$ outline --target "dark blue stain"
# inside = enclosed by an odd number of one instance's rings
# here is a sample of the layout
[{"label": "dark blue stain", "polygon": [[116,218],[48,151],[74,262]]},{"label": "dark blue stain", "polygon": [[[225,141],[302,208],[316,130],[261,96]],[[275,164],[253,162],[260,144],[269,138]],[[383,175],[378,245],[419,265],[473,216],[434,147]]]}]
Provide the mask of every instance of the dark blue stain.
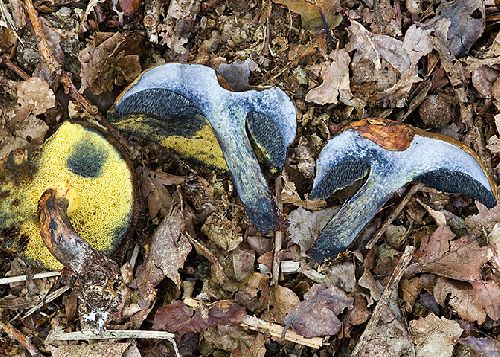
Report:
[{"label": "dark blue stain", "polygon": [[66,163],[69,170],[80,176],[90,178],[96,178],[100,176],[103,167],[108,157],[107,151],[103,148],[84,141],[82,141],[75,145]]}]

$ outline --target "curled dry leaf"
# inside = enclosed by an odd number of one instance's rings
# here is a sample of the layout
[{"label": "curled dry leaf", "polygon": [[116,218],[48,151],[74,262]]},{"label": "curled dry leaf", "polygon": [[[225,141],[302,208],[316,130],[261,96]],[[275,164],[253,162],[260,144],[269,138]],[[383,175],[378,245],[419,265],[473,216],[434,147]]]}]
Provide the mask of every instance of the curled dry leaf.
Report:
[{"label": "curled dry leaf", "polygon": [[444,306],[447,301],[455,310],[461,318],[470,322],[476,321],[481,325],[486,319],[488,315],[492,320],[496,320],[500,319],[500,304],[497,303],[500,301],[500,287],[494,281],[483,281],[471,282],[470,285],[451,281],[451,280],[439,278],[434,288],[433,293],[436,300],[440,305]]},{"label": "curled dry leaf", "polygon": [[92,42],[79,53],[79,59],[81,63],[81,70],[82,90],[89,89],[95,96],[112,90],[114,86],[122,86],[129,83],[141,73],[141,68],[139,57],[143,50],[142,45],[142,36],[138,33],[130,33],[126,34],[117,32],[118,33],[96,33]]},{"label": "curled dry leaf", "polygon": [[419,265],[418,270],[422,272],[429,272],[458,280],[467,281],[477,281],[481,280],[481,267],[493,257],[493,253],[490,247],[480,247],[476,238],[472,236],[465,236],[456,240],[452,240],[456,235],[446,226],[439,226],[431,236],[427,236],[422,239],[420,248],[415,254],[415,259]]},{"label": "curled dry leaf", "polygon": [[155,288],[166,276],[170,279],[179,287],[181,282],[178,270],[183,267],[187,256],[191,250],[191,245],[183,228],[190,223],[190,216],[184,215],[178,206],[174,206],[170,213],[157,228],[153,235],[150,247],[146,255],[145,261],[138,269],[136,281],[141,296],[146,306],[150,305],[155,300],[156,294]]},{"label": "curled dry leaf", "polygon": [[472,336],[459,339],[459,343],[467,347],[475,352],[481,356],[497,356],[500,349],[500,341],[490,337],[477,338]]},{"label": "curled dry leaf", "polygon": [[289,10],[300,15],[303,27],[308,30],[318,30],[324,28],[326,24],[330,29],[336,27],[342,20],[342,16],[337,14],[336,11],[340,10],[340,0],[317,0],[313,1],[303,0],[274,0],[272,1],[278,4],[285,5]]},{"label": "curled dry leaf", "polygon": [[338,317],[343,312],[345,308],[352,309],[354,300],[353,298],[349,297],[340,289],[334,286],[330,287],[322,284],[314,284],[311,288],[304,296],[304,300],[292,311],[285,317],[284,322],[287,327],[291,327],[298,333],[307,338],[319,336],[327,336],[334,335],[340,331],[342,324]]},{"label": "curled dry leaf", "polygon": [[200,9],[201,0],[174,0],[169,3],[166,17],[162,23],[158,27],[159,34],[161,39],[160,44],[167,46],[176,53],[181,54],[186,54],[188,49],[184,48],[188,41],[188,37],[194,21]]},{"label": "curled dry leaf", "polygon": [[345,49],[339,49],[337,50],[333,50],[329,57],[333,58],[331,63],[323,63],[321,74],[324,82],[319,86],[310,90],[307,94],[305,98],[306,101],[313,102],[317,104],[337,104],[339,101],[344,104],[353,106],[352,98],[353,96],[350,89],[349,70],[350,57]]},{"label": "curled dry leaf", "polygon": [[447,41],[446,45],[452,54],[456,56],[467,54],[474,43],[483,33],[485,25],[485,14],[484,1],[480,0],[455,0],[442,2],[438,10],[441,17],[449,20],[450,24],[446,37]]},{"label": "curled dry leaf", "polygon": [[239,325],[246,314],[245,309],[237,304],[229,300],[222,300],[214,303],[205,310],[194,310],[190,308],[181,301],[175,301],[158,309],[155,315],[153,329],[158,329],[167,331],[173,333],[185,334],[191,332],[199,332],[213,326],[230,325]]},{"label": "curled dry leaf", "polygon": [[318,237],[321,231],[325,226],[338,211],[339,207],[331,207],[320,211],[310,212],[301,207],[289,212],[288,218],[289,222],[288,231],[292,242],[299,245],[301,249],[301,252],[305,253],[313,244]]},{"label": "curled dry leaf", "polygon": [[410,331],[413,337],[416,348],[416,356],[419,357],[433,356],[440,357],[451,357],[453,353],[453,348],[463,331],[458,322],[447,319],[443,317],[439,318],[431,312],[428,316],[410,322]]}]

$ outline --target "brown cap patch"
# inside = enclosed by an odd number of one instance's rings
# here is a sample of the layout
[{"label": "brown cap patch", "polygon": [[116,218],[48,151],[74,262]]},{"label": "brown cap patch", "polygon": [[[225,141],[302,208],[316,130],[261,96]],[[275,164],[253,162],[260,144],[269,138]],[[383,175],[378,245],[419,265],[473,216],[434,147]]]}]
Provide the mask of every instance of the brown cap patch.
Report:
[{"label": "brown cap patch", "polygon": [[382,119],[367,119],[354,122],[349,125],[348,129],[354,129],[363,137],[370,140],[385,149],[393,151],[402,151],[407,149],[410,145],[413,139],[414,133],[413,128],[408,125],[403,124],[393,121]]}]

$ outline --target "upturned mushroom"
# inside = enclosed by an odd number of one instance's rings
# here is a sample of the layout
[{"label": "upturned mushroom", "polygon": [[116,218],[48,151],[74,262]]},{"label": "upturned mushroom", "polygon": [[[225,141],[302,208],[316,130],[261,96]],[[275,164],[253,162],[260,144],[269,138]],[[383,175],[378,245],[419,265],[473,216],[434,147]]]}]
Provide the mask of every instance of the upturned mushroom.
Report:
[{"label": "upturned mushroom", "polygon": [[419,182],[445,192],[461,194],[474,198],[490,208],[496,205],[496,187],[480,160],[471,150],[452,138],[439,134],[429,133],[413,127],[388,120],[374,119],[355,122],[329,141],[320,154],[316,168],[317,172],[310,198],[317,199],[327,199],[333,192],[351,185],[357,181],[367,177],[364,183],[354,196],[345,202],[339,211],[325,227],[309,252],[312,258],[318,261],[336,258],[337,254],[345,250],[374,216],[397,190],[411,182]]},{"label": "upturned mushroom", "polygon": [[281,89],[271,88],[259,91],[232,92],[221,87],[213,69],[200,65],[179,64],[169,63],[144,72],[118,99],[109,117],[110,122],[118,129],[158,142],[165,147],[173,149],[188,158],[194,158],[218,169],[229,169],[241,201],[245,208],[249,218],[261,232],[267,232],[276,227],[278,220],[275,206],[257,158],[258,155],[269,168],[271,172],[281,171],[285,162],[288,147],[294,139],[296,128],[296,114],[294,106],[289,98]]},{"label": "upturned mushroom", "polygon": [[40,198],[47,189],[54,189],[64,193],[68,203],[68,217],[76,232],[94,248],[106,254],[111,254],[128,231],[131,224],[134,202],[134,191],[131,171],[128,164],[120,152],[99,131],[77,123],[65,122],[59,128],[45,143],[40,151],[33,149],[23,156],[13,153],[0,169],[0,237],[3,245],[11,241],[16,250],[24,249],[25,256],[31,260],[38,261],[47,268],[58,270],[62,268],[61,264],[50,252],[42,241],[37,216],[37,205]]}]

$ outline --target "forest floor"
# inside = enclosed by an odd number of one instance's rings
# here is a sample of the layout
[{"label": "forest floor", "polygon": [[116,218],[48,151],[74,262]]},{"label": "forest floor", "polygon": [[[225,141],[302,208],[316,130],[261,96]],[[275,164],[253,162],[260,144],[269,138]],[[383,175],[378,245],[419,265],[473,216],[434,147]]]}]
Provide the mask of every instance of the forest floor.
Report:
[{"label": "forest floor", "polygon": [[[111,257],[128,277],[125,289],[129,295],[119,314],[107,322],[107,331],[130,330],[130,335],[117,338],[103,332],[97,342],[92,334],[67,335],[81,330],[82,290],[73,270],[36,279],[33,275],[48,270],[29,261],[19,249],[10,249],[6,231],[0,231],[0,277],[26,276],[25,281],[4,280],[0,286],[0,356],[332,356],[500,356],[500,205],[490,209],[467,197],[412,184],[398,191],[366,227],[344,255],[321,265],[306,254],[325,225],[354,190],[344,190],[325,201],[309,201],[318,156],[325,144],[348,123],[365,118],[384,118],[453,137],[477,153],[489,174],[498,182],[500,155],[500,12],[493,0],[416,1],[364,0],[225,0],[90,0],[0,0],[0,163],[5,166],[14,153],[38,148],[65,120],[84,120],[104,129],[124,146],[137,180],[138,191],[135,224],[131,234]],[[282,173],[268,179],[284,224],[278,231],[262,235],[247,218],[229,175],[183,160],[178,154],[142,138],[110,130],[105,117],[117,97],[143,70],[169,62],[202,64],[214,68],[226,87],[237,91],[277,86],[287,93],[297,109],[297,132]]]}]

